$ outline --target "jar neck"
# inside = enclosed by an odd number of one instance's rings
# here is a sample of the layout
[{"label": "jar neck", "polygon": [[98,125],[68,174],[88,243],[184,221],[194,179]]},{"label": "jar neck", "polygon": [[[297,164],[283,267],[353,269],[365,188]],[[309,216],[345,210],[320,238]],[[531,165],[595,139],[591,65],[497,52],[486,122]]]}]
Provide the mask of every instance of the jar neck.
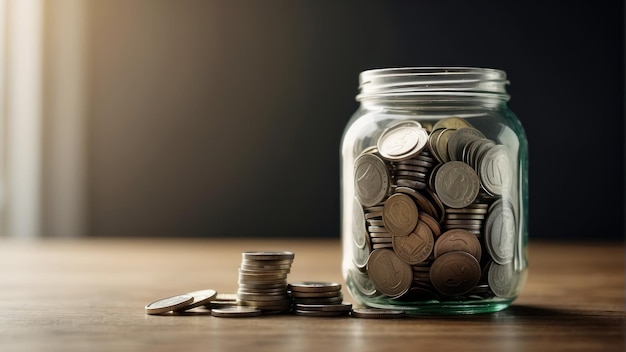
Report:
[{"label": "jar neck", "polygon": [[460,108],[459,109],[495,107],[505,104],[510,99],[505,87],[509,82],[504,71],[492,69],[456,67],[420,67],[416,68],[395,68],[370,70],[362,72],[359,77],[359,93],[356,98],[364,107],[369,108],[382,107],[403,109],[420,108],[435,108],[440,107],[448,109]]}]

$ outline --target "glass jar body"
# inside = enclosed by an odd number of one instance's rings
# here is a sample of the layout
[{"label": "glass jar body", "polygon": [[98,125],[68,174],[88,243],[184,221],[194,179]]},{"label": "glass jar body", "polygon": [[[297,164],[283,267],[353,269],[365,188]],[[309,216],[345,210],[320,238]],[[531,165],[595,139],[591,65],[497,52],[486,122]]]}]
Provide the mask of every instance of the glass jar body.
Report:
[{"label": "glass jar body", "polygon": [[[378,90],[362,87],[389,73],[378,69],[374,78],[362,74],[361,105],[346,126],[341,145],[341,216],[343,257],[342,272],[351,295],[362,305],[379,308],[392,308],[427,314],[466,314],[498,311],[507,307],[519,294],[527,275],[527,142],[520,122],[507,106],[508,95],[499,87],[487,92],[457,88],[465,83],[450,78],[447,70],[418,70],[420,75],[427,72],[430,84],[424,85],[412,72],[392,70],[395,82]],[[466,69],[479,72],[477,81],[492,81],[479,69]]]}]

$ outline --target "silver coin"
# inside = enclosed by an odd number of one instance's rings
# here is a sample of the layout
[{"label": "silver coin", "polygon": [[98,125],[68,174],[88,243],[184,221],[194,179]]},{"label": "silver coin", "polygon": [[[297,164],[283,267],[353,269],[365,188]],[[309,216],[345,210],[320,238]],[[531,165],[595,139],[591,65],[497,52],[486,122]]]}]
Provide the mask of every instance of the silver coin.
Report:
[{"label": "silver coin", "polygon": [[487,151],[482,158],[478,167],[478,174],[485,190],[491,194],[496,195],[503,195],[505,191],[509,190],[512,183],[513,176],[512,171],[512,165],[509,158],[508,149],[503,145],[496,145]]},{"label": "silver coin", "polygon": [[274,294],[265,294],[267,293],[260,294],[246,293],[238,292],[238,299],[242,301],[256,301],[254,302],[263,301],[284,301],[290,297],[285,293],[280,295]]},{"label": "silver coin", "polygon": [[358,246],[353,246],[353,256],[352,260],[355,266],[360,269],[365,270],[365,269],[370,252],[369,246],[367,245],[362,248],[356,247]]},{"label": "silver coin", "polygon": [[463,208],[474,202],[478,194],[480,186],[480,182],[474,170],[468,165],[459,161],[452,161],[444,164],[438,171],[435,177],[435,190],[441,201],[447,206],[453,208]]},{"label": "silver coin", "polygon": [[482,139],[477,139],[470,142],[469,143],[464,150],[463,160],[475,169],[477,169],[476,164],[479,155],[485,150],[486,146],[491,146],[496,144],[492,141],[485,138],[480,138]]},{"label": "silver coin", "polygon": [[246,259],[242,259],[241,264],[244,265],[263,267],[267,266],[271,267],[272,266],[289,266],[293,263],[293,259],[277,260],[260,260]]},{"label": "silver coin", "polygon": [[368,226],[367,228],[367,232],[371,234],[374,233],[387,233],[390,231],[384,226]]},{"label": "silver coin", "polygon": [[293,297],[292,299],[294,303],[299,304],[339,304],[343,302],[343,295],[341,294],[334,297],[314,297],[310,298],[300,297]]},{"label": "silver coin", "polygon": [[323,292],[333,292],[340,291],[342,287],[341,283],[331,282],[305,281],[301,282],[294,282],[288,284],[288,288],[293,292],[306,292],[310,293]]},{"label": "silver coin", "polygon": [[435,145],[435,147],[440,158],[444,163],[451,161],[448,151],[448,142],[450,137],[454,133],[455,129],[444,129],[438,136]]},{"label": "silver coin", "polygon": [[345,312],[349,312],[352,308],[352,303],[328,304],[302,304],[298,303],[294,305],[295,309],[303,311],[322,311]]},{"label": "silver coin", "polygon": [[285,273],[289,273],[290,272],[291,264],[285,265],[280,265],[258,266],[241,264],[240,269],[249,272],[268,270],[273,271],[277,271],[279,270]]},{"label": "silver coin", "polygon": [[286,280],[284,279],[277,279],[273,280],[265,279],[259,279],[255,280],[251,279],[240,280],[242,279],[238,280],[238,284],[246,284],[250,285],[259,284],[269,284],[267,285],[274,284],[280,284],[284,283],[286,286]]},{"label": "silver coin", "polygon": [[419,124],[412,121],[404,121],[393,126],[383,131],[378,141],[377,145],[380,155],[387,160],[399,160],[408,159],[414,156],[424,149],[428,140],[428,132],[424,129]]},{"label": "silver coin", "polygon": [[351,313],[351,316],[356,318],[373,319],[382,319],[401,318],[405,316],[404,310],[379,309],[375,308],[354,308]]},{"label": "silver coin", "polygon": [[290,296],[296,298],[322,298],[337,297],[342,295],[342,291],[337,291],[315,292],[309,292],[291,291]]},{"label": "silver coin", "polygon": [[438,139],[440,135],[444,130],[445,129],[436,129],[438,130],[433,130],[429,136],[428,145],[427,143],[428,148],[431,152],[431,153],[439,163],[445,162],[444,161],[438,153],[436,142]]},{"label": "silver coin", "polygon": [[262,311],[255,308],[247,307],[236,306],[238,307],[223,308],[219,309],[212,309],[211,314],[216,317],[226,317],[233,318],[248,317],[252,317],[261,315]]},{"label": "silver coin", "polygon": [[356,159],[354,167],[355,183],[355,187],[356,195],[360,203],[364,206],[373,206],[381,203],[389,192],[390,184],[390,177],[388,168],[382,160],[373,154],[363,154]]},{"label": "silver coin", "polygon": [[517,230],[516,222],[512,207],[508,202],[503,202],[501,198],[494,202],[486,218],[485,231],[485,239],[486,247],[492,259],[499,264],[506,264],[512,261],[515,250],[516,228]]},{"label": "silver coin", "polygon": [[344,316],[348,315],[349,311],[321,311],[305,310],[301,310],[297,309],[293,311],[295,315],[303,316],[318,317],[333,317]]},{"label": "silver coin", "polygon": [[254,290],[277,289],[285,289],[286,285],[285,280],[282,280],[278,283],[271,283],[251,284],[241,283],[237,286],[241,289]]},{"label": "silver coin", "polygon": [[238,276],[240,281],[244,282],[249,280],[254,281],[263,281],[284,280],[288,277],[286,273],[263,273],[253,274],[243,273],[240,271]]},{"label": "silver coin", "polygon": [[515,272],[512,263],[501,265],[494,262],[489,267],[488,277],[489,287],[496,296],[506,298],[513,297],[519,281],[519,273]]},{"label": "silver coin", "polygon": [[382,211],[370,212],[365,213],[365,217],[367,220],[372,219],[378,219],[378,218],[382,219],[383,212]]},{"label": "silver coin", "polygon": [[[390,236],[388,237],[375,237],[371,238],[371,243],[374,244],[379,244],[392,243],[392,238],[396,236]],[[400,237],[404,237],[402,236],[397,236]]]},{"label": "silver coin", "polygon": [[150,315],[160,314],[175,310],[183,307],[188,305],[192,303],[194,299],[192,295],[186,294],[180,295],[164,298],[146,305],[145,308],[146,313]]},{"label": "silver coin", "polygon": [[217,294],[216,290],[209,289],[204,290],[200,290],[187,293],[187,295],[191,295],[194,299],[191,303],[185,306],[173,310],[177,312],[189,310],[197,307],[204,306],[210,304],[212,299],[216,298]]},{"label": "silver coin", "polygon": [[295,256],[293,252],[287,251],[281,251],[277,252],[269,251],[263,252],[265,251],[247,251],[242,253],[242,259],[245,260],[293,260]]},{"label": "silver coin", "polygon": [[249,287],[241,287],[241,284],[236,292],[238,293],[255,294],[259,294],[261,293],[270,295],[274,295],[287,294],[288,290],[287,291],[287,286],[285,285],[281,287],[263,288]]},{"label": "silver coin", "polygon": [[367,220],[366,221],[367,225],[372,226],[384,226],[384,223],[382,219],[369,219]]},{"label": "silver coin", "polygon": [[238,299],[238,304],[241,306],[246,306],[255,307],[262,310],[271,310],[284,309],[282,308],[288,309],[292,303],[290,298],[286,298],[278,300],[260,300]]},{"label": "silver coin", "polygon": [[384,205],[376,205],[374,206],[366,207],[365,210],[366,213],[378,212],[382,212],[384,208]]},{"label": "silver coin", "polygon": [[462,151],[464,146],[471,141],[476,139],[485,138],[485,136],[478,130],[474,128],[468,127],[463,127],[455,130],[450,136],[447,147],[449,156],[452,161],[458,161],[462,160]]},{"label": "silver coin", "polygon": [[352,219],[353,229],[353,239],[354,243],[357,247],[362,248],[366,245],[366,239],[367,233],[365,227],[366,221],[364,211],[362,206],[359,202],[356,196],[353,200],[353,215]]},{"label": "silver coin", "polygon": [[369,234],[370,238],[370,241],[375,238],[390,238],[394,235],[392,233],[388,232],[373,232]]}]

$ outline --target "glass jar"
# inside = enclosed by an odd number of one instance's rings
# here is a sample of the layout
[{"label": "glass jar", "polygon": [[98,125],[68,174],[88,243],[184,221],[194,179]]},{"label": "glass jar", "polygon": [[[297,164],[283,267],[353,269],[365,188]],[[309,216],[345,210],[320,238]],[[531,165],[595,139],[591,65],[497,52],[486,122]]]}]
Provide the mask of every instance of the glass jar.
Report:
[{"label": "glass jar", "polygon": [[527,188],[527,141],[521,123],[507,106],[506,73],[496,69],[435,67],[431,68],[395,68],[371,70],[360,73],[359,108],[346,126],[341,143],[341,210],[343,259],[342,272],[350,293],[358,303],[369,307],[400,309],[420,314],[467,314],[499,311],[509,306],[519,294],[527,274],[528,193]]}]

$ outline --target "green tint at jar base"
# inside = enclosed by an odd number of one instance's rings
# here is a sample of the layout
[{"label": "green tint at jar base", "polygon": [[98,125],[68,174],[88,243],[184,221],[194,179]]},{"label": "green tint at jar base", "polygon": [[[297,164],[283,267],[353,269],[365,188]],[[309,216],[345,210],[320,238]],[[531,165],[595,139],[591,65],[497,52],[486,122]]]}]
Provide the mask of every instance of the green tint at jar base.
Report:
[{"label": "green tint at jar base", "polygon": [[346,126],[341,144],[341,209],[343,258],[342,269],[350,294],[361,304],[372,307],[401,309],[418,314],[467,314],[493,312],[507,308],[519,294],[527,276],[527,143],[521,123],[507,107],[506,74],[499,70],[475,68],[397,68],[366,71],[360,74],[359,108]]}]

